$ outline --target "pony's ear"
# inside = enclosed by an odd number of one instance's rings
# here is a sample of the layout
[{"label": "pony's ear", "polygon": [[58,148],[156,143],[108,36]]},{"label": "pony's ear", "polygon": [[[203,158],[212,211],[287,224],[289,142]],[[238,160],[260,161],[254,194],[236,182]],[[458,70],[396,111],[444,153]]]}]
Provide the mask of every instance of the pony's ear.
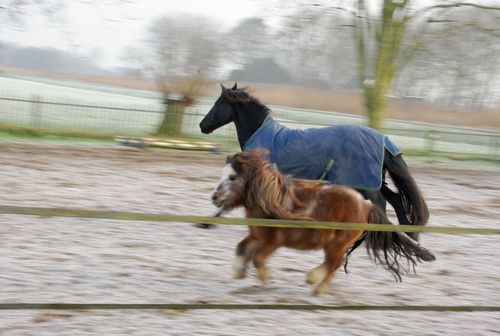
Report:
[{"label": "pony's ear", "polygon": [[243,160],[241,156],[235,155],[230,157],[230,163],[232,167],[238,174],[242,173],[242,164]]},{"label": "pony's ear", "polygon": [[241,161],[240,163],[241,158],[237,155],[236,154],[234,155],[228,155],[226,158],[226,164],[230,164],[233,169],[239,173],[241,172]]},{"label": "pony's ear", "polygon": [[237,84],[235,81],[235,83],[231,89],[232,90],[237,90]]},{"label": "pony's ear", "polygon": [[220,83],[221,88],[222,92],[226,92],[227,90],[228,89],[224,87],[222,83]]}]

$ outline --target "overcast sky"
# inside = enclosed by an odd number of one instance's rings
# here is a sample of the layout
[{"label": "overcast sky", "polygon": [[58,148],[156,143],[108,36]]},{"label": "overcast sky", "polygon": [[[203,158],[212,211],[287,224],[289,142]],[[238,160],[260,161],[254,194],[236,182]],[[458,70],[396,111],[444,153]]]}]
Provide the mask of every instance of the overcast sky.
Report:
[{"label": "overcast sky", "polygon": [[[157,17],[162,15],[183,12],[204,15],[220,21],[224,28],[228,29],[244,18],[266,14],[268,20],[273,10],[272,2],[260,0],[122,0],[120,6],[116,6],[117,0],[63,0],[67,4],[64,8],[57,12],[57,16],[48,19],[31,12],[25,16],[24,24],[17,26],[0,23],[0,41],[7,41],[26,46],[52,47],[69,51],[95,59],[98,64],[104,67],[125,65],[123,58],[125,48],[137,46],[144,35],[145,28]],[[415,0],[415,4],[426,6],[441,0]],[[499,4],[500,0],[475,0],[474,2],[490,4]],[[291,4],[284,0],[275,0],[275,2],[284,8]],[[377,6],[381,0],[369,0],[368,5]],[[310,2],[329,3],[331,0],[306,0]]]},{"label": "overcast sky", "polygon": [[41,15],[31,14],[21,26],[1,25],[0,34],[0,40],[12,42],[25,46],[49,46],[60,49],[70,50],[76,53],[97,58],[99,65],[110,66],[120,65],[125,47],[137,45],[144,34],[145,27],[155,18],[163,14],[184,12],[203,15],[219,20],[224,27],[229,28],[244,18],[258,15],[259,4],[250,0],[140,0],[125,2],[119,6],[108,5],[113,1],[96,1],[92,4],[87,4],[83,1],[66,1],[67,5],[55,18],[45,19]]}]

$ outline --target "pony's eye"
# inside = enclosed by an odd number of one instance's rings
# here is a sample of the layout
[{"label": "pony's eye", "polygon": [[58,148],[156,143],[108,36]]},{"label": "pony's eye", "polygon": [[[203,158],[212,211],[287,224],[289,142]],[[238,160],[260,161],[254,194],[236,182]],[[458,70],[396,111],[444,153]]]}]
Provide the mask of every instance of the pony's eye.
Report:
[{"label": "pony's eye", "polygon": [[236,176],[232,175],[230,177],[229,175],[229,180],[232,181],[234,181],[236,178]]}]

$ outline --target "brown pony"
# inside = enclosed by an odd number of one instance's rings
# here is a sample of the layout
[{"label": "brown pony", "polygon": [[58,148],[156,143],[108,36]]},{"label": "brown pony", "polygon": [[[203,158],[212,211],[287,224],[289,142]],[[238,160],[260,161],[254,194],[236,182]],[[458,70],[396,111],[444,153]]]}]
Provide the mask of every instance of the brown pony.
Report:
[{"label": "brown pony", "polygon": [[[283,176],[267,161],[261,158],[262,152],[242,152],[233,156],[229,156],[220,181],[212,196],[213,203],[220,209],[217,215],[236,207],[244,207],[248,218],[284,219],[289,220],[310,220],[355,223],[372,223],[391,224],[382,209],[364,200],[361,194],[349,187],[327,184],[322,181],[304,180]],[[418,243],[402,232],[379,232],[352,230],[290,228],[259,227],[249,226],[249,235],[237,245],[236,278],[245,278],[248,261],[252,260],[257,269],[260,280],[265,284],[269,279],[265,261],[276,249],[282,246],[301,250],[324,249],[325,259],[323,263],[309,272],[306,279],[307,283],[316,285],[314,291],[315,295],[329,291],[334,272],[340,267],[347,257],[349,248],[357,241],[364,237],[367,249],[373,260],[385,266],[401,282],[401,275],[416,267],[417,262],[435,260],[435,256],[429,251],[419,246]]]}]

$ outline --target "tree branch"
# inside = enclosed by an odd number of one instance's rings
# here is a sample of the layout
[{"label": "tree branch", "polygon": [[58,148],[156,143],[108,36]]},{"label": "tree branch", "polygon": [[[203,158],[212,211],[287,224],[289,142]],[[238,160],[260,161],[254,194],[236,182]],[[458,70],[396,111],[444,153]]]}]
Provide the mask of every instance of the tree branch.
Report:
[{"label": "tree branch", "polygon": [[409,20],[417,19],[423,15],[433,10],[440,9],[452,9],[464,7],[470,7],[483,10],[494,11],[500,11],[500,6],[495,6],[483,5],[475,3],[467,2],[454,2],[456,3],[440,4],[434,5],[426,7],[418,11],[413,15],[409,17]]}]

